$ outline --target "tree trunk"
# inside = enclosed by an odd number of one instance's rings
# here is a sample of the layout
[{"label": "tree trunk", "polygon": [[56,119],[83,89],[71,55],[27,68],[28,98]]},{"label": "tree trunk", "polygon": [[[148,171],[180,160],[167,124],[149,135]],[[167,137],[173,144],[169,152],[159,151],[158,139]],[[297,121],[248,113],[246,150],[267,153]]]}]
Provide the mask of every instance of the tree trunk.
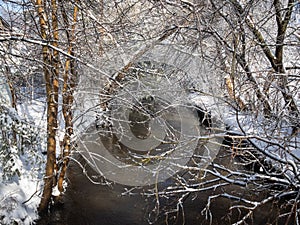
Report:
[{"label": "tree trunk", "polygon": [[[277,30],[276,45],[275,54],[273,54],[263,35],[260,31],[258,27],[257,27],[249,16],[245,17],[245,22],[247,26],[253,34],[260,47],[261,47],[266,57],[270,63],[275,72],[282,75],[278,81],[278,85],[281,93],[286,104],[286,105],[292,113],[298,116],[300,115],[297,105],[287,85],[287,75],[285,75],[285,70],[283,64],[283,57],[284,43],[287,27],[289,23],[293,9],[295,5],[296,1],[294,0],[289,0],[286,8],[280,6],[279,0],[274,0],[273,5],[275,12],[276,19],[277,25]],[[243,15],[245,12],[245,10],[240,3],[236,0],[230,0],[235,8],[239,15]],[[286,14],[283,18],[283,11]]]},{"label": "tree trunk", "polygon": [[[71,106],[72,108],[74,98],[73,95],[74,89],[76,85],[76,80],[77,74],[76,72],[74,59],[68,58],[65,63],[64,79],[63,90],[63,114],[65,122],[65,133],[63,143],[62,161],[63,160],[61,169],[58,180],[58,189],[61,194],[64,190],[63,183],[66,173],[69,159],[70,152],[72,148],[71,142],[71,138],[73,134],[73,126],[72,119],[73,121],[72,111]],[[73,44],[75,39],[75,31],[77,19],[78,10],[78,6],[76,5],[74,6],[73,19],[71,29],[71,35],[67,28],[68,45],[69,44],[68,50],[68,54],[74,56],[74,48]],[[66,12],[62,8],[62,14],[65,26],[68,28],[69,26],[68,18]]]},{"label": "tree trunk", "polygon": [[[53,186],[55,185],[56,165],[56,139],[57,124],[58,102],[58,80],[56,67],[53,69],[51,69],[53,62],[50,52],[49,46],[43,46],[42,48],[44,77],[45,77],[46,86],[47,104],[47,158],[43,192],[40,204],[38,210],[40,214],[46,213],[49,207],[51,199]],[[47,34],[48,26],[47,16],[45,13],[45,2],[42,0],[36,0],[36,6],[38,11],[39,21],[40,26],[41,38],[45,41],[51,40],[48,33]],[[53,57],[57,57],[57,53],[53,53]]]},{"label": "tree trunk", "polygon": [[225,82],[228,94],[229,94],[230,99],[231,99],[235,102],[236,102],[239,108],[239,110],[244,110],[246,109],[246,105],[245,104],[239,96],[236,96],[235,90],[234,79],[232,76],[229,76],[225,77]]}]

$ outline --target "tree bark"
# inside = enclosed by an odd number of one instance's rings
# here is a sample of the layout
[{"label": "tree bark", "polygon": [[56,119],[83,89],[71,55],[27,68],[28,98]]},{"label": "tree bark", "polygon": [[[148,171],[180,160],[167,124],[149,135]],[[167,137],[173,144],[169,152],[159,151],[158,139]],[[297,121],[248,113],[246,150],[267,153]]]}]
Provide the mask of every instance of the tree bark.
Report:
[{"label": "tree bark", "polygon": [[[246,60],[246,39],[245,30],[242,23],[241,25],[240,23],[240,33],[241,37],[242,49],[241,53],[238,52],[230,46],[226,40],[225,40],[215,31],[212,32],[215,36],[220,44],[226,47],[226,48],[233,56],[236,60],[237,62],[245,72],[249,81],[253,84],[254,88],[255,94],[258,100],[263,103],[263,110],[265,114],[266,115],[270,115],[272,110],[271,106],[268,100],[266,95],[261,91],[260,86],[257,81],[251,70],[249,65]],[[211,3],[214,8],[223,19],[229,23],[230,23],[226,17],[218,8],[214,3],[214,1],[211,1]],[[236,6],[237,8],[238,14],[242,14],[243,10],[242,8],[237,1],[232,0],[232,4]],[[227,80],[226,82],[230,82],[225,85],[231,85],[230,84],[232,81],[232,77],[231,80]],[[226,86],[229,87],[228,91],[230,91],[230,87]],[[231,93],[228,94],[231,95]]]},{"label": "tree bark", "polygon": [[[71,108],[73,104],[74,97],[73,96],[74,89],[76,85],[76,80],[77,76],[74,59],[67,58],[65,62],[65,68],[63,80],[64,80],[63,89],[63,114],[65,122],[65,133],[63,143],[62,161],[63,160],[61,169],[58,180],[58,189],[62,194],[64,190],[63,183],[66,173],[69,160],[69,156],[72,148],[71,138],[73,134],[73,117]],[[62,14],[64,23],[67,29],[66,29],[69,47],[68,48],[68,54],[75,56],[74,49],[75,33],[77,18],[78,10],[78,6],[76,5],[74,6],[73,19],[71,28],[71,32],[68,31],[70,26],[67,15],[64,9],[62,7]]]},{"label": "tree bark", "polygon": [[[282,74],[278,82],[278,84],[284,100],[291,112],[297,114],[295,115],[300,115],[297,105],[289,90],[287,86],[287,76],[283,75],[285,71],[283,64],[283,51],[284,41],[288,24],[290,20],[293,8],[296,1],[294,0],[289,0],[287,8],[285,9],[279,7],[279,0],[274,0],[273,5],[275,10],[277,25],[277,32],[276,43],[275,54],[273,54],[263,35],[260,31],[255,25],[253,21],[248,17],[245,18],[245,21],[248,27],[253,34],[255,39],[257,40],[259,45],[262,49],[266,57],[269,61],[272,67],[276,73]],[[237,0],[230,0],[236,9],[241,16],[245,11],[241,5]],[[283,11],[285,11],[285,16],[283,19],[281,13]]]},{"label": "tree bark", "polygon": [[[47,106],[47,158],[45,175],[44,180],[44,184],[42,197],[39,206],[38,210],[40,214],[47,213],[50,204],[52,193],[53,186],[55,185],[56,165],[56,138],[57,124],[58,100],[57,96],[58,86],[58,76],[55,77],[53,73],[57,72],[56,68],[51,70],[51,66],[53,62],[51,55],[50,50],[47,46],[42,46],[43,63],[43,67],[45,80],[46,84]],[[38,13],[40,29],[40,34],[43,41],[49,41],[50,37],[47,31],[48,27],[47,15],[45,13],[45,2],[42,0],[36,0],[36,5]],[[57,56],[55,52],[54,57]]]},{"label": "tree bark", "polygon": [[239,96],[236,96],[235,89],[234,81],[234,77],[230,76],[226,76],[228,77],[225,77],[225,82],[227,90],[228,93],[230,98],[236,102],[239,108],[239,110],[244,110],[246,109],[246,105],[245,104]]}]

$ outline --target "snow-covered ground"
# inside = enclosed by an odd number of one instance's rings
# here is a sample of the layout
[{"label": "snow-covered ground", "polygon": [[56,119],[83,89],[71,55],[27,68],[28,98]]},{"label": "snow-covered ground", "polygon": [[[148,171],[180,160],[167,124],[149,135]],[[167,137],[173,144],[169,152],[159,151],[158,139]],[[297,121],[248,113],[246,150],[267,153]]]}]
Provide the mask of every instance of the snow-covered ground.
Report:
[{"label": "snow-covered ground", "polygon": [[[22,104],[18,106],[18,118],[24,122],[20,128],[26,140],[26,135],[32,135],[26,132],[30,130],[34,132],[33,136],[36,136],[37,140],[36,142],[27,144],[24,152],[21,152],[19,148],[14,145],[11,147],[10,152],[14,157],[9,171],[15,171],[16,173],[9,177],[3,177],[4,173],[4,168],[0,168],[1,175],[0,180],[0,224],[23,224],[21,225],[33,224],[35,219],[37,219],[37,209],[40,199],[42,184],[42,175],[44,171],[44,157],[41,152],[45,149],[45,142],[43,138],[45,130],[45,102],[34,100],[34,101]],[[10,126],[14,123],[13,120],[6,125]]]},{"label": "snow-covered ground", "polygon": [[37,209],[40,199],[38,195],[40,192],[41,184],[40,180],[36,177],[28,177],[21,175],[18,181],[7,182],[0,184],[0,224],[32,224],[37,217]]},{"label": "snow-covered ground", "polygon": [[[11,169],[18,172],[19,175],[13,176],[11,180],[4,179],[0,175],[0,224],[32,224],[37,217],[37,209],[40,199],[42,189],[42,177],[44,170],[44,157],[41,152],[46,150],[45,140],[39,139],[38,146],[34,146],[23,154],[16,154],[14,160],[14,164]],[[214,97],[201,96],[195,93],[189,96],[191,102],[212,112],[212,116],[217,116],[219,120],[223,121],[231,131],[235,131],[238,134],[245,135],[251,138],[256,145],[262,149],[267,151],[277,157],[283,157],[281,153],[285,153],[290,152],[295,153],[296,156],[300,157],[300,134],[292,136],[290,136],[291,132],[290,128],[284,129],[285,125],[284,122],[279,128],[277,121],[266,120],[262,117],[255,115],[240,114],[238,115],[224,105],[217,101]],[[26,121],[28,127],[34,127],[40,138],[44,136],[46,128],[46,105],[44,100],[35,100],[22,104],[18,106],[18,117]],[[284,159],[293,160],[297,160],[292,154],[284,155]],[[3,169],[0,164],[0,171],[2,175]],[[17,150],[11,149],[12,152]]]},{"label": "snow-covered ground", "polygon": [[[265,156],[265,163],[270,163],[276,168],[280,163],[281,171],[284,170],[284,173],[287,178],[293,180],[297,178],[300,172],[300,132],[293,132],[293,127],[291,123],[292,117],[289,112],[283,113],[280,116],[267,118],[262,115],[248,112],[237,112],[223,102],[221,101],[217,102],[217,99],[209,96],[203,96],[195,94],[191,94],[190,97],[191,102],[201,107],[205,106],[206,110],[210,111],[212,116],[226,127],[223,132],[225,134],[230,134],[233,136],[237,136],[246,137],[251,143],[261,154]],[[299,104],[299,99],[296,99],[298,106]]]}]

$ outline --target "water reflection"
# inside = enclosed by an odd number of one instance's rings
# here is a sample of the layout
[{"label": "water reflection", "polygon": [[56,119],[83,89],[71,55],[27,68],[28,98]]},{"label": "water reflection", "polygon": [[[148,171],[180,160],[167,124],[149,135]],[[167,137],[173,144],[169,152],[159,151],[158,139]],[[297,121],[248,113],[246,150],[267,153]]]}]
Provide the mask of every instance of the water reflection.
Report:
[{"label": "water reflection", "polygon": [[[103,225],[139,225],[154,224],[191,225],[198,224],[209,225],[232,224],[243,218],[249,211],[245,209],[236,210],[230,207],[239,203],[238,197],[256,201],[260,201],[268,196],[269,192],[252,189],[251,185],[244,187],[226,183],[211,174],[198,170],[182,169],[161,182],[137,187],[133,185],[121,185],[104,179],[79,154],[74,154],[70,164],[67,176],[68,180],[68,187],[64,197],[64,204],[52,210],[50,215],[41,219],[37,224],[66,225]],[[131,150],[120,144],[114,134],[107,132],[101,135],[95,126],[88,129],[89,141],[89,150],[98,147],[97,143],[102,142],[104,148],[117,159],[132,163],[132,159],[126,158]],[[256,209],[246,222],[250,224],[260,225],[271,224],[284,224],[284,217],[278,219],[279,212],[286,209],[280,209],[280,203],[270,202]],[[235,171],[242,169],[240,165],[234,163],[237,159],[232,157],[231,148],[223,146],[214,160],[214,164],[219,164],[230,170]],[[204,140],[201,140],[193,151],[193,155],[186,165],[191,167],[199,168],[207,150],[215,145],[206,145]],[[237,196],[233,201],[223,197],[211,199],[211,207],[207,208],[210,197],[220,195],[224,193],[231,194]],[[137,123],[131,128],[147,130],[148,125],[143,123]],[[126,176],[139,176],[133,173],[125,174],[123,178],[129,180],[135,178]],[[169,121],[173,129],[178,125],[178,121]],[[137,161],[139,166],[147,166],[148,162]],[[191,187],[202,191],[189,191]],[[207,131],[202,126],[202,135]],[[214,170],[209,165],[208,170]]]},{"label": "water reflection", "polygon": [[[178,225],[183,224],[191,225],[198,224],[231,224],[242,218],[248,211],[229,210],[236,201],[223,198],[218,198],[213,200],[209,212],[203,213],[208,201],[209,196],[225,193],[230,193],[254,200],[258,200],[266,197],[269,193],[251,191],[250,188],[233,185],[229,185],[215,190],[212,189],[200,192],[190,193],[184,195],[154,196],[155,190],[164,190],[168,187],[174,186],[178,180],[171,178],[160,184],[141,188],[135,188],[116,184],[104,185],[94,184],[84,175],[80,166],[73,161],[70,165],[68,176],[68,181],[69,185],[66,193],[64,197],[65,202],[63,206],[54,210],[48,218],[44,218],[37,224],[66,225],[96,225],[100,224],[109,225],[123,225],[170,224]],[[270,202],[254,211],[253,216],[247,222],[254,225],[274,224],[280,210],[280,203]],[[232,160],[226,149],[222,149],[215,162],[232,167]],[[87,175],[96,182],[103,182],[102,178],[86,165]],[[213,181],[215,177],[208,176],[204,179]],[[77,155],[77,159],[84,165],[84,160]],[[282,218],[277,224],[283,224],[286,218]],[[181,200],[182,204],[178,204]]]}]

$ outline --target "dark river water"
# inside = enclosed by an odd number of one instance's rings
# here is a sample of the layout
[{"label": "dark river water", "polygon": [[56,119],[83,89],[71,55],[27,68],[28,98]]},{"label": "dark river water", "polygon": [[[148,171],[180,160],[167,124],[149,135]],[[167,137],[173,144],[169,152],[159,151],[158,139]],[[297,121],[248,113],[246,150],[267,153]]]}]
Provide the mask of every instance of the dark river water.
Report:
[{"label": "dark river water", "polygon": [[[201,213],[207,204],[208,197],[226,192],[258,200],[268,195],[268,193],[260,193],[233,185],[229,185],[215,190],[202,191],[197,193],[191,193],[182,199],[182,207],[177,208],[178,198],[174,196],[168,199],[161,198],[158,206],[156,196],[148,196],[141,194],[146,192],[153,187],[145,187],[138,189],[131,190],[132,195],[127,192],[133,187],[127,187],[123,185],[114,184],[108,185],[94,184],[83,173],[81,168],[77,163],[71,162],[68,175],[68,188],[64,197],[64,205],[52,211],[50,215],[41,219],[37,224],[62,225],[123,225],[172,224],[176,225],[183,224],[191,225],[198,224],[214,224],[218,225],[229,224],[233,224],[244,216],[246,211],[229,210],[230,206],[237,202],[223,198],[217,198],[212,200],[209,214]],[[278,220],[278,213],[283,210],[279,202],[272,202],[256,209],[253,214],[246,223],[255,225],[278,224],[293,224],[292,222],[286,223],[286,216]],[[232,160],[226,149],[222,149],[217,157],[215,161],[231,166]],[[97,175],[87,167],[87,173],[97,181]],[[160,184],[159,188],[170,185],[168,180],[164,183]],[[204,179],[213,179],[213,177],[208,177]]]},{"label": "dark river water", "polygon": [[[150,224],[189,225],[199,224],[206,225],[210,224],[217,225],[221,225],[234,224],[245,216],[250,211],[242,208],[238,210],[230,207],[239,204],[243,204],[250,207],[250,205],[240,202],[238,198],[248,199],[252,201],[259,201],[268,197],[269,193],[266,191],[259,191],[250,186],[244,187],[230,184],[220,187],[220,183],[224,184],[224,181],[218,180],[212,175],[198,173],[196,177],[189,171],[182,174],[176,174],[171,177],[160,182],[156,185],[143,186],[139,188],[113,183],[103,185],[103,179],[87,165],[81,156],[74,154],[74,160],[70,161],[67,178],[68,187],[64,196],[64,204],[51,210],[51,214],[40,219],[37,224],[42,225],[142,225]],[[284,213],[287,209],[279,202],[272,201],[257,207],[249,217],[244,224],[262,225],[273,224],[280,224],[290,225],[294,223],[290,222],[286,222],[287,216],[278,217],[279,213]],[[239,169],[245,169],[234,162],[238,159],[232,155],[232,148],[223,146],[219,151],[213,162],[233,171]],[[189,191],[182,193],[175,194],[176,190],[170,188],[181,186],[188,179],[194,181],[195,187],[202,190],[197,192]],[[90,144],[90,149],[97,149],[97,144],[100,140],[98,135],[89,136]],[[111,153],[124,151],[121,146],[115,143],[113,138],[107,138],[104,142],[109,143],[113,146],[119,146],[120,149],[111,148]],[[217,196],[225,193],[239,197],[231,200],[223,197],[213,198],[209,198],[212,196]],[[157,194],[163,191],[170,191],[174,194]],[[177,123],[175,119],[168,122],[176,127]],[[118,177],[119,180],[135,180],[129,177],[122,179]],[[95,131],[95,127],[87,131],[91,133]],[[200,145],[198,154],[201,154],[201,149],[204,145]],[[218,188],[208,188],[206,187],[218,186]],[[120,170],[117,174],[124,174]],[[136,176],[132,172],[130,176]],[[213,170],[210,165],[208,169]],[[86,168],[84,173],[82,167]],[[107,145],[105,148],[110,149]],[[208,201],[210,204],[208,208]]]}]

